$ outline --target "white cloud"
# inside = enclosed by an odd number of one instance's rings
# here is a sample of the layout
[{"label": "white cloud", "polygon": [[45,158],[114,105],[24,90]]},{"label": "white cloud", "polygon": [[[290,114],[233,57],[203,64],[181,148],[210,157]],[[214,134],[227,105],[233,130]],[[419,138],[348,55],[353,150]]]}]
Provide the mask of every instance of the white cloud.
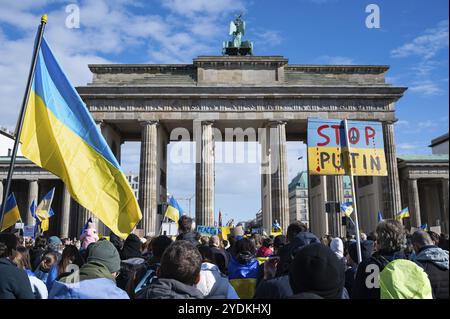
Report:
[{"label": "white cloud", "polygon": [[428,80],[420,81],[416,81],[411,84],[413,85],[408,88],[412,92],[422,94],[427,96],[434,95],[438,95],[442,93],[443,92],[442,90],[436,82],[426,79]]},{"label": "white cloud", "polygon": [[411,41],[391,51],[391,56],[398,58],[402,58],[412,56],[419,56],[427,60],[432,58],[442,49],[448,48],[449,44],[449,20],[444,20],[439,23],[436,27],[425,30],[421,35],[415,38]]}]

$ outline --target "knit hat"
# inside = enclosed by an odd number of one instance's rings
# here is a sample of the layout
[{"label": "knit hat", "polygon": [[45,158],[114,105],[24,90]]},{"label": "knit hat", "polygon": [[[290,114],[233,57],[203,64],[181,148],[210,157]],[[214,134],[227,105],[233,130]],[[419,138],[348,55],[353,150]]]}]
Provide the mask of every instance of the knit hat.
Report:
[{"label": "knit hat", "polygon": [[112,243],[106,240],[102,240],[97,242],[90,245],[88,250],[89,252],[87,260],[89,262],[98,262],[106,266],[111,273],[120,271],[120,258],[119,254],[117,250]]},{"label": "knit hat", "polygon": [[330,244],[330,249],[335,253],[338,258],[343,258],[344,256],[344,247],[343,243],[341,239],[337,237],[338,238],[333,238]]},{"label": "knit hat", "polygon": [[[372,256],[374,246],[373,241],[369,240],[365,240],[360,242],[361,249],[362,261],[366,260]],[[356,242],[351,242],[348,248],[348,251],[350,256],[352,260],[356,263],[358,262],[357,251],[357,242],[355,241]]]},{"label": "knit hat", "polygon": [[345,280],[344,269],[342,263],[331,250],[330,248],[319,243],[315,243],[305,246],[299,250],[290,266],[289,277],[291,287],[295,295],[296,294],[307,292],[316,294],[326,299],[341,299]]},{"label": "knit hat", "polygon": [[50,238],[49,236],[48,243],[50,245],[58,245],[62,244],[62,241],[56,236],[51,236]]}]

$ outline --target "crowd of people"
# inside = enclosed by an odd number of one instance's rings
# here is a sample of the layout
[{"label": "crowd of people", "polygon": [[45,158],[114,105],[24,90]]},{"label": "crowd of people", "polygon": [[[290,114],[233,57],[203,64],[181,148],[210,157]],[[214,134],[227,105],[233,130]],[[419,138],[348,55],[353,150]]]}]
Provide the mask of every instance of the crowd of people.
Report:
[{"label": "crowd of people", "polygon": [[38,237],[34,240],[7,233],[0,233],[0,299],[234,299],[449,299],[449,266],[448,237],[423,230],[410,234],[398,220],[382,220],[372,234],[361,234],[360,247],[362,261],[359,263],[357,241],[351,236],[344,238],[326,236],[319,238],[307,229],[306,225],[296,221],[287,226],[286,234],[274,237],[248,233],[240,226],[235,226],[225,241],[220,236],[202,237],[192,229],[192,219],[183,215],[179,221],[179,234],[175,239],[164,235],[141,238],[132,233],[124,241],[113,234],[107,239],[98,237],[93,223],[89,224],[78,241],[66,239]]}]

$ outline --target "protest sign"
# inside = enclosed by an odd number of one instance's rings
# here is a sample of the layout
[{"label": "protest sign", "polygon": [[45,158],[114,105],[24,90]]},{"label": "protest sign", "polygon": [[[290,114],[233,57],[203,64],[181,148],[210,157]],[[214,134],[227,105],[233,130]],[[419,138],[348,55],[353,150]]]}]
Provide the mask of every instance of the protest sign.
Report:
[{"label": "protest sign", "polygon": [[314,175],[350,175],[350,168],[353,176],[387,176],[387,169],[384,148],[382,124],[378,122],[356,121],[347,121],[348,129],[348,139],[351,149],[349,154],[346,140],[344,124],[342,120],[326,119],[308,119],[308,166],[309,174]]},{"label": "protest sign", "polygon": [[202,236],[211,236],[218,235],[219,232],[217,227],[209,226],[198,225],[197,228],[197,232]]},{"label": "protest sign", "polygon": [[23,236],[26,237],[34,237],[34,234],[35,226],[31,225],[26,225],[28,226],[24,226],[23,232]]}]

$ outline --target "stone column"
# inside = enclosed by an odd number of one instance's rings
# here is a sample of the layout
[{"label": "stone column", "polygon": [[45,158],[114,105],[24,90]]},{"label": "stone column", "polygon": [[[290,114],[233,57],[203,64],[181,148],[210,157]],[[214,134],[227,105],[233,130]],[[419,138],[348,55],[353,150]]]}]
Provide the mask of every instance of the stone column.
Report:
[{"label": "stone column", "polygon": [[409,207],[411,219],[411,226],[414,227],[418,227],[422,224],[421,221],[420,207],[419,194],[418,188],[417,179],[409,179],[408,182],[408,189]]},{"label": "stone column", "polygon": [[269,129],[264,128],[259,130],[258,134],[261,146],[261,168],[260,172],[261,176],[261,204],[262,212],[263,228],[270,236],[272,225],[272,213],[271,190],[271,181],[270,158],[270,138]]},{"label": "stone column", "polygon": [[443,204],[441,217],[442,231],[443,233],[447,233],[448,235],[449,229],[449,179],[443,179],[441,183],[442,183],[442,197],[443,201],[442,202]]},{"label": "stone column", "polygon": [[214,226],[214,207],[215,185],[215,169],[214,144],[213,123],[209,121],[203,121],[196,129],[200,131],[196,133],[196,197],[196,225]]},{"label": "stone column", "polygon": [[389,214],[388,218],[394,218],[397,213],[401,210],[401,200],[400,191],[399,178],[396,154],[396,150],[394,136],[394,126],[393,122],[383,122],[384,140],[384,145],[387,164],[387,170],[388,174],[387,179],[387,190],[386,188],[384,203],[385,201],[385,212]]},{"label": "stone column", "polygon": [[289,203],[288,180],[287,158],[286,141],[286,132],[285,128],[286,122],[279,121],[269,123],[270,133],[270,157],[271,179],[271,191],[272,213],[273,220],[278,220],[284,232],[286,232],[289,222]]},{"label": "stone column", "polygon": [[60,232],[60,238],[67,238],[69,234],[69,225],[70,215],[71,201],[71,197],[68,190],[66,186],[64,184],[63,188],[62,197],[62,206]]},{"label": "stone column", "polygon": [[34,223],[34,219],[29,210],[30,206],[31,207],[33,200],[37,206],[38,204],[38,181],[36,180],[31,180],[29,181],[28,194],[28,203],[26,217],[26,225],[33,225]]},{"label": "stone column", "polygon": [[157,131],[159,123],[156,121],[145,121],[140,123],[142,127],[141,140],[140,176],[139,183],[139,203],[143,217],[141,222],[141,226],[144,230],[144,235],[155,235],[157,230],[156,224],[157,206],[157,178],[158,174],[157,169]]},{"label": "stone column", "polygon": [[[344,176],[338,175],[334,176],[326,176],[327,182],[327,201],[338,202],[342,203],[344,200],[343,177]],[[333,236],[338,236],[340,237],[344,235],[343,230],[341,224],[340,211],[330,213],[331,218],[331,226],[329,230],[331,231]]]}]

